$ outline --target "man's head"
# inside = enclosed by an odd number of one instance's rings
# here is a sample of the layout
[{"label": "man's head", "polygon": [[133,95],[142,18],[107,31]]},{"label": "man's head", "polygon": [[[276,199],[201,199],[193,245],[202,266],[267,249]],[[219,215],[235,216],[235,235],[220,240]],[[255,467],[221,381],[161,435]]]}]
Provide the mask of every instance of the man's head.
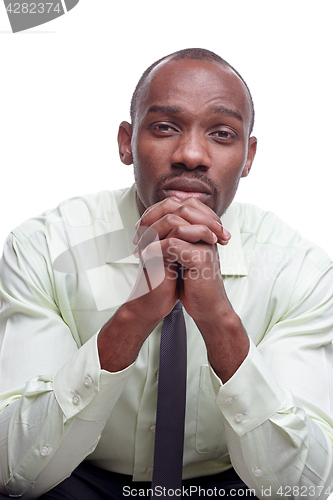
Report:
[{"label": "man's head", "polygon": [[256,151],[256,139],[249,136],[252,130],[254,117],[252,98],[244,81],[230,65],[213,53],[202,49],[187,49],[163,58],[152,65],[142,76],[133,95],[131,107],[132,124],[122,121],[118,136],[120,155],[123,162],[129,166],[133,161],[139,208],[142,213],[147,208],[168,196],[174,195],[182,199],[191,196],[195,196],[211,208],[220,216],[228,208],[237,190],[239,179],[248,174]]},{"label": "man's head", "polygon": [[198,60],[216,63],[231,69],[240,79],[243,83],[247,92],[252,112],[251,117],[249,134],[251,134],[253,130],[255,114],[252,96],[248,87],[245,81],[239,73],[226,61],[218,55],[213,52],[206,49],[198,48],[191,48],[187,49],[184,49],[164,57],[158,60],[148,67],[142,75],[134,91],[131,102],[130,113],[132,125],[134,124],[138,103],[139,101],[146,82],[154,68],[161,63],[172,58],[174,60],[187,59]]}]

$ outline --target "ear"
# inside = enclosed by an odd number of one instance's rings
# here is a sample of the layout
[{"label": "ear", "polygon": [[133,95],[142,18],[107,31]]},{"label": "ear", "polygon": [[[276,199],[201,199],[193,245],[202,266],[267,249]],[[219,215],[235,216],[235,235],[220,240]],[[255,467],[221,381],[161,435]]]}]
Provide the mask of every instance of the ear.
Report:
[{"label": "ear", "polygon": [[119,127],[118,136],[118,141],[119,153],[121,161],[126,165],[132,165],[133,161],[131,149],[132,125],[125,121],[122,121]]},{"label": "ear", "polygon": [[257,141],[256,137],[252,136],[254,137],[250,137],[248,145],[248,153],[247,160],[243,169],[243,171],[241,177],[246,177],[249,173],[256,153],[257,147]]}]

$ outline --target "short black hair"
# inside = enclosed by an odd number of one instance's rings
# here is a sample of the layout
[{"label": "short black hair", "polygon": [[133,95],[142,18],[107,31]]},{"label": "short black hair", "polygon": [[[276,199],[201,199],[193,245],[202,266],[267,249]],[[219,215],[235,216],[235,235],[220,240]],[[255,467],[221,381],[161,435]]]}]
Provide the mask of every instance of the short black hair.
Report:
[{"label": "short black hair", "polygon": [[161,58],[148,67],[142,75],[134,91],[131,102],[130,113],[132,124],[134,123],[138,102],[140,98],[141,90],[146,80],[154,68],[163,61],[171,56],[175,60],[183,59],[204,60],[202,61],[214,62],[227,67],[234,71],[243,83],[247,91],[251,107],[250,134],[252,133],[255,115],[253,99],[250,91],[245,81],[239,73],[226,61],[224,59],[213,52],[206,49],[198,48],[189,48],[180,50]]}]

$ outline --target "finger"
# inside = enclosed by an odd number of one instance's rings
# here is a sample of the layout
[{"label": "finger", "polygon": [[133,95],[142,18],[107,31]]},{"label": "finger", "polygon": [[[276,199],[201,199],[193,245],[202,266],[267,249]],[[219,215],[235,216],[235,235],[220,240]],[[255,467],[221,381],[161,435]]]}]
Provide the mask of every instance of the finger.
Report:
[{"label": "finger", "polygon": [[[146,211],[136,225],[139,231],[140,225],[147,226],[154,226],[157,221],[165,217],[164,223],[166,227],[169,222],[171,228],[175,220],[171,217],[171,214],[176,215],[185,221],[191,224],[197,224],[206,225],[210,230],[216,234],[218,241],[222,244],[226,244],[229,240],[231,236],[229,232],[225,229],[223,227],[220,220],[212,210],[201,202],[193,198],[181,201],[174,197],[170,197],[158,203]],[[134,243],[137,243],[139,239],[139,235],[134,239]],[[161,238],[165,237],[166,232],[160,233]],[[178,223],[182,222],[178,218]]]},{"label": "finger", "polygon": [[143,266],[146,266],[149,261],[154,260],[161,263],[168,264],[177,262],[181,264],[186,268],[199,267],[204,264],[208,263],[209,265],[219,260],[216,246],[199,243],[195,244],[172,237],[158,242],[154,242],[150,244],[142,250],[138,250],[138,255]]},{"label": "finger", "polygon": [[[216,235],[206,226],[202,225],[191,225],[189,224],[185,225],[175,224],[173,228],[166,234],[162,233],[162,237],[160,232],[154,224],[154,228],[159,235],[161,240],[165,238],[174,238],[185,241],[190,243],[194,243],[203,242],[209,245],[217,243],[218,239]],[[142,253],[147,246],[151,243],[151,238],[147,236],[148,230],[141,238],[136,247],[134,252],[138,254]]]},{"label": "finger", "polygon": [[[230,239],[231,235],[222,225],[221,221],[211,209],[195,198],[190,198],[182,201],[174,197],[170,197],[158,203],[146,210],[146,211],[136,225],[140,233],[140,225],[151,226],[159,219],[171,214],[178,215],[184,220],[192,224],[200,223],[210,228],[216,235],[218,239],[218,243],[222,245],[226,245]],[[135,245],[139,240],[140,234],[134,238]],[[171,217],[168,221],[172,221]],[[165,236],[161,234],[161,238]]]},{"label": "finger", "polygon": [[172,213],[170,213],[155,222],[151,226],[147,226],[141,225],[139,226],[135,235],[133,239],[133,243],[136,244],[141,240],[141,242],[144,245],[149,243],[149,239],[146,238],[145,233],[147,231],[148,227],[154,230],[158,236],[159,239],[164,239],[172,230],[178,226],[183,225],[190,225],[190,223],[178,216]]},{"label": "finger", "polygon": [[220,219],[214,211],[202,202],[196,198],[192,197],[188,198],[184,200],[181,200],[175,196],[171,196],[147,208],[141,218],[137,223],[136,228],[139,224],[140,220],[147,216],[148,212],[151,217],[152,211],[161,210],[165,210],[165,213],[170,213],[175,209],[182,205],[186,205],[191,206],[198,209],[202,211],[221,224]]},{"label": "finger", "polygon": [[[169,263],[176,262],[178,255],[171,252],[169,254],[168,249],[171,245],[165,244],[166,239],[161,241],[155,241],[147,245],[146,247],[142,248],[138,245],[134,251],[134,255],[140,259],[142,266],[145,266],[148,261],[161,259],[165,260]],[[174,243],[179,241],[177,240],[172,240]]]},{"label": "finger", "polygon": [[193,244],[186,241],[174,238],[167,238],[161,242],[161,250],[164,262],[166,264],[177,262],[188,269],[207,267],[211,268],[217,265],[219,268],[219,263],[218,252],[215,246],[209,245],[202,243]]},{"label": "finger", "polygon": [[200,201],[195,198],[188,198],[184,200],[181,200],[173,196],[165,199],[148,208],[141,217],[137,224],[138,227],[139,223],[146,225],[145,221],[149,221],[155,218],[158,219],[162,217],[168,213],[172,213],[182,206],[188,206],[201,211],[211,218],[215,220],[220,224],[222,224],[218,216],[206,205]]},{"label": "finger", "polygon": [[196,198],[192,197],[185,199],[182,203],[186,205],[191,206],[202,211],[221,224],[221,221],[217,214],[209,207],[205,204]]},{"label": "finger", "polygon": [[181,204],[172,214],[178,216],[192,225],[205,225],[216,235],[218,240],[224,241],[228,241],[230,238],[230,233],[224,229],[220,221],[217,217],[211,218],[211,211],[208,213],[200,209],[203,207],[196,208],[186,204]]},{"label": "finger", "polygon": [[[191,224],[197,224],[206,225],[217,237],[219,244],[226,245],[231,237],[230,233],[223,227],[221,221],[211,209],[195,198],[189,198],[186,200],[182,201],[174,197],[170,197],[154,205],[145,211],[145,212],[136,224],[137,232],[133,240],[134,244],[137,244],[144,231],[141,226],[155,227],[159,234],[160,239],[164,238],[175,225],[184,224],[184,222]],[[158,226],[155,225],[160,219],[164,222]],[[174,215],[180,217],[175,219]]]},{"label": "finger", "polygon": [[223,233],[223,237],[218,239],[218,243],[223,244],[221,245],[226,245],[231,237],[231,235],[227,229],[223,227],[221,220],[213,210],[204,204],[199,200],[195,198],[192,197],[185,200],[184,199],[184,204],[191,206],[194,208],[202,210],[205,213],[213,219],[218,224],[218,228],[220,225],[222,228]]},{"label": "finger", "polygon": [[217,243],[218,239],[215,233],[212,232],[207,226],[203,225],[188,225],[184,226],[177,226],[167,235],[167,239],[174,238],[190,243],[195,243],[202,242],[211,245]]},{"label": "finger", "polygon": [[151,217],[151,212],[154,212],[156,218],[160,218],[167,213],[171,213],[175,210],[181,205],[181,201],[175,197],[169,197],[147,208],[135,225],[136,230],[140,224],[145,225],[144,221],[145,221],[149,214]]},{"label": "finger", "polygon": [[[159,239],[161,240],[171,235],[177,238],[187,240],[187,233],[189,237],[188,241],[195,242],[202,240],[209,244],[215,244],[218,240],[218,238],[214,232],[204,225],[197,224],[193,225],[184,219],[174,213],[165,215],[163,218],[153,224],[148,230],[155,231]],[[140,244],[140,247],[143,248],[156,238],[152,238],[148,231],[144,232],[144,226],[139,226],[137,233],[133,240],[134,244]]]},{"label": "finger", "polygon": [[207,226],[217,236],[218,240],[224,241],[228,241],[231,236],[229,232],[223,228],[223,226],[220,220],[217,216],[213,218],[211,217],[212,211],[209,213],[195,207],[186,204],[182,204],[174,213],[174,215],[179,215],[183,219],[187,221],[193,225],[199,224]]}]

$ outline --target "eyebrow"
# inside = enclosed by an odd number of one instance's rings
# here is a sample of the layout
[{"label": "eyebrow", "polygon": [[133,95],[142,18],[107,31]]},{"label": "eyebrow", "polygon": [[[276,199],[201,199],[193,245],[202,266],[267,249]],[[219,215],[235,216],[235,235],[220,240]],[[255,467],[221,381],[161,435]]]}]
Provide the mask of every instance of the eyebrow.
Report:
[{"label": "eyebrow", "polygon": [[225,114],[233,117],[243,122],[243,118],[241,114],[240,113],[229,108],[227,108],[221,105],[214,105],[209,107],[209,111],[216,113]]},{"label": "eyebrow", "polygon": [[180,107],[176,106],[163,106],[153,105],[148,109],[148,113],[169,113],[174,114],[179,113],[183,110]]},{"label": "eyebrow", "polygon": [[[225,114],[233,117],[242,122],[243,122],[243,118],[240,113],[224,106],[220,105],[212,105],[207,109],[211,112],[219,114]],[[148,109],[148,113],[166,113],[175,114],[180,113],[183,111],[181,107],[177,106],[163,106],[153,105]]]}]

